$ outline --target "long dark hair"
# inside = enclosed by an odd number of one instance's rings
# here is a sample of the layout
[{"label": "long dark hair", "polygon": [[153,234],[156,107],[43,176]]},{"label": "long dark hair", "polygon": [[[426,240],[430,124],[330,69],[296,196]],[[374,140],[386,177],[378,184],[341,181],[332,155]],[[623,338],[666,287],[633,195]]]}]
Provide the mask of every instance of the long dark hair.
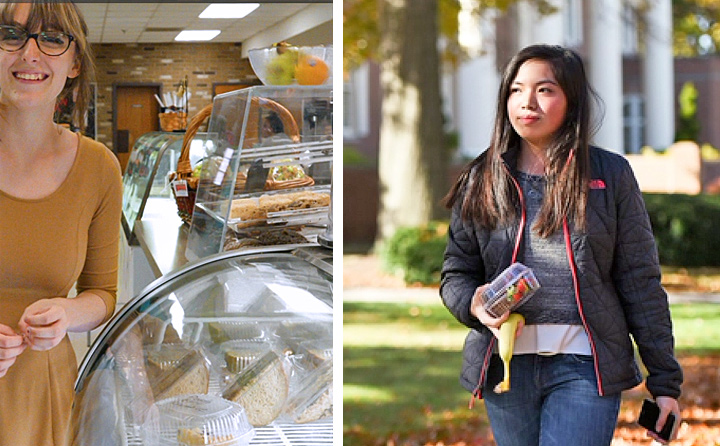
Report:
[{"label": "long dark hair", "polygon": [[589,140],[591,132],[591,100],[598,97],[588,83],[582,60],[574,51],[559,46],[543,45],[533,45],[523,49],[511,59],[504,71],[498,95],[496,116],[490,148],[466,166],[443,202],[451,209],[460,198],[463,219],[489,229],[508,224],[517,218],[519,197],[510,172],[502,156],[520,150],[521,138],[511,126],[507,107],[511,86],[521,65],[530,60],[542,60],[549,64],[560,87],[566,96],[567,104],[565,119],[547,148],[546,183],[546,194],[534,228],[540,236],[546,237],[561,228],[565,219],[572,220],[577,228],[585,228],[587,196],[590,178],[589,157]]}]

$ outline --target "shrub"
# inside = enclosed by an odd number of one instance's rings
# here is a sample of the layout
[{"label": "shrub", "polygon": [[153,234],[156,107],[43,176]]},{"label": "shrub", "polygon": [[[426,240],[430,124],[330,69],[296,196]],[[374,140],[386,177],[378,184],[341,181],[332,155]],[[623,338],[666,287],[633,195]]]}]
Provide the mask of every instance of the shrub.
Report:
[{"label": "shrub", "polygon": [[678,100],[679,104],[679,115],[677,120],[676,141],[685,140],[697,141],[700,133],[700,122],[697,113],[697,105],[698,91],[693,82],[687,82],[683,84]]},{"label": "shrub", "polygon": [[714,147],[710,144],[705,143],[701,147],[701,156],[704,161],[716,161],[720,160],[720,150]]},{"label": "shrub", "polygon": [[658,249],[660,260],[663,265],[672,266],[694,267],[701,266],[720,266],[720,239],[716,224],[720,219],[720,197],[711,195],[653,194],[644,194]]},{"label": "shrub", "polygon": [[414,283],[418,282],[426,285],[439,283],[441,270],[446,243],[448,226],[446,222],[433,222],[419,227],[406,227],[398,229],[390,239],[386,241],[380,251],[380,256],[384,268],[394,274],[401,274],[405,283]]}]

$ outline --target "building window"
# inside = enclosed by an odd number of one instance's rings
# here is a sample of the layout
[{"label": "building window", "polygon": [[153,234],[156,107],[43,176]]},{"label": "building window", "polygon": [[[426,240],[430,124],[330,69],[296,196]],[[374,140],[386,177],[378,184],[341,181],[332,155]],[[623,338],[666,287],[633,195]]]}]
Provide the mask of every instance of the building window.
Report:
[{"label": "building window", "polygon": [[638,22],[637,15],[638,13],[634,7],[628,3],[623,6],[622,19],[622,44],[623,54],[628,55],[633,55],[638,53]]},{"label": "building window", "polygon": [[346,77],[343,88],[343,139],[359,139],[367,135],[369,131],[369,66],[367,63],[352,72]]},{"label": "building window", "polygon": [[564,32],[564,39],[566,46],[575,47],[582,45],[583,39],[583,22],[582,18],[583,14],[582,5],[582,0],[565,0],[563,10],[564,16],[563,20]]},{"label": "building window", "polygon": [[623,118],[624,142],[625,152],[629,154],[640,153],[644,144],[644,119],[645,115],[643,98],[641,94],[634,93],[625,95],[623,101]]}]

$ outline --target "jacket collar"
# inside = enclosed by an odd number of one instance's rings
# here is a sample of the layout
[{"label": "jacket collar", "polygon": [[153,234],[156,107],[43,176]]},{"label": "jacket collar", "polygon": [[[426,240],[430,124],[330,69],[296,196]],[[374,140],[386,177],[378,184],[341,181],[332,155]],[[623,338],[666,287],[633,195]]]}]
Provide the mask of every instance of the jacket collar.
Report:
[{"label": "jacket collar", "polygon": [[517,171],[517,164],[519,156],[520,150],[519,145],[511,146],[505,153],[501,154],[501,158],[505,164],[513,174]]}]

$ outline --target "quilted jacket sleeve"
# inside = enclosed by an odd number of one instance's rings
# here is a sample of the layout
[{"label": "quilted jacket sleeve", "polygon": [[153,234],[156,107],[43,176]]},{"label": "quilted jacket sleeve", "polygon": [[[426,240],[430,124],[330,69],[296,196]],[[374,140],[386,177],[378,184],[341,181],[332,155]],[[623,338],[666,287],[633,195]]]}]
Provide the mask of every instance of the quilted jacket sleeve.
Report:
[{"label": "quilted jacket sleeve", "polygon": [[441,276],[440,294],[445,305],[458,321],[470,328],[480,329],[484,327],[475,316],[470,313],[470,306],[475,289],[484,283],[484,267],[475,233],[471,224],[464,223],[461,214],[459,199],[452,212],[448,234],[448,239]]},{"label": "quilted jacket sleeve", "polygon": [[659,259],[650,222],[639,187],[629,164],[623,159],[624,165],[616,181],[617,235],[613,276],[618,293],[622,302],[630,331],[637,345],[641,358],[649,373],[647,380],[647,388],[653,396],[668,396],[676,398],[680,395],[680,386],[682,382],[682,371],[674,355],[674,342],[667,295],[661,284]]}]

